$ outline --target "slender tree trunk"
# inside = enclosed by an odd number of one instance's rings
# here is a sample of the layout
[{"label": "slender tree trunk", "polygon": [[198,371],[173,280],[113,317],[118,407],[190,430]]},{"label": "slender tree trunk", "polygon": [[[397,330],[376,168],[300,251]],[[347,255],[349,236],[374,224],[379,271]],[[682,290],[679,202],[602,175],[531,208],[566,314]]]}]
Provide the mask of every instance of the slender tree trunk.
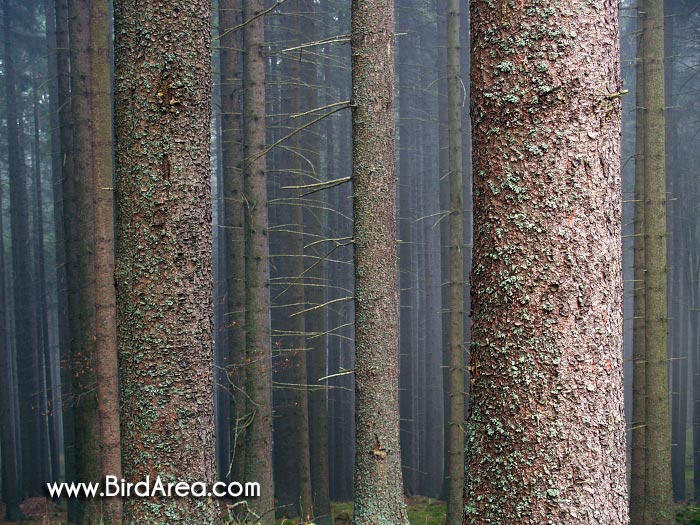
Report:
[{"label": "slender tree trunk", "polygon": [[[644,90],[644,69],[639,61],[636,68],[636,98],[635,157],[634,258],[633,361],[631,449],[630,521],[635,524],[643,522],[646,503],[645,492],[645,478],[646,386],[645,321],[645,226],[644,215],[645,211],[644,176],[645,161],[644,156],[644,105],[645,101]],[[645,0],[637,0],[637,22],[640,35],[643,30],[643,17]],[[637,57],[643,56],[641,37],[637,47]]]},{"label": "slender tree trunk", "polygon": [[229,352],[228,359],[232,401],[231,454],[231,479],[238,479],[244,475],[246,430],[245,424],[246,404],[245,383],[246,379],[245,314],[246,297],[245,276],[245,220],[243,190],[243,150],[241,146],[240,70],[239,65],[240,54],[238,32],[231,31],[238,23],[240,9],[238,0],[221,0],[220,5],[220,64],[221,74],[222,132],[224,216],[226,247],[226,291],[227,303],[226,325],[229,329]]},{"label": "slender tree trunk", "polygon": [[[15,456],[14,451],[19,449],[12,421],[12,409],[14,393],[12,387],[12,354],[7,344],[6,317],[5,313],[7,306],[5,294],[5,268],[4,229],[3,225],[4,213],[2,209],[2,185],[0,185],[0,276],[3,276],[0,280],[0,445],[2,473],[2,498],[5,508],[5,519],[10,522],[19,521],[22,516],[19,505],[21,500],[19,470],[19,460]],[[8,11],[3,11],[4,15]]]},{"label": "slender tree trunk", "polygon": [[[44,13],[46,21],[46,41],[49,83],[49,94],[52,186],[54,249],[55,264],[57,339],[58,352],[49,350],[49,368],[46,376],[52,378],[55,369],[56,357],[62,355],[68,345],[67,296],[65,238],[63,225],[64,213],[62,183],[62,162],[59,112],[60,108],[59,93],[58,62],[59,52],[57,42],[55,2],[51,0],[44,0]],[[59,428],[59,420],[63,409],[60,397],[61,385],[52,380],[50,393],[52,405],[50,415],[53,436],[51,457],[53,479],[58,480],[61,475],[61,448]]]},{"label": "slender tree trunk", "polygon": [[[328,249],[327,244],[317,242],[324,238],[324,231],[327,221],[325,192],[316,192],[308,196],[307,205],[303,207],[307,255],[305,303],[308,308],[316,308],[305,315],[308,375],[308,380],[312,387],[308,394],[310,471],[313,502],[313,521],[319,525],[330,525],[332,521],[329,492],[329,462],[327,390],[328,381],[318,382],[327,375],[327,360],[328,338],[326,334],[327,308],[319,308],[324,303],[325,273],[324,249]],[[314,58],[307,56],[302,70],[304,74],[304,101],[308,108],[316,108],[319,76]],[[304,137],[303,144],[313,172],[311,177],[305,178],[311,183],[323,182],[326,173],[321,173],[320,151],[321,145],[317,143],[315,135],[308,133]],[[313,0],[302,0],[303,17],[301,34],[308,38],[317,38],[320,34],[316,26],[316,17],[320,15]],[[321,136],[331,127],[323,125]]]},{"label": "slender tree trunk", "polygon": [[[71,315],[78,314],[79,321],[72,348],[73,394],[75,417],[75,446],[76,478],[82,482],[98,482],[101,476],[100,461],[100,445],[95,345],[95,263],[93,247],[95,242],[94,211],[91,176],[93,168],[91,104],[92,94],[90,52],[90,2],[86,0],[69,0],[69,10],[71,87],[73,130],[73,160],[74,208],[75,234],[71,248],[77,252],[75,285],[78,290],[76,309]],[[78,499],[78,520],[79,524],[90,524],[99,519],[100,511],[97,499]]]},{"label": "slender tree trunk", "polygon": [[12,277],[15,307],[14,333],[16,345],[19,396],[23,494],[29,496],[42,495],[40,453],[40,442],[39,371],[36,308],[36,294],[32,272],[31,239],[29,233],[29,202],[24,154],[21,150],[18,103],[16,88],[17,77],[12,39],[13,10],[10,0],[3,0],[4,35],[4,66],[8,153],[8,165],[10,176],[10,211],[12,246]]},{"label": "slender tree trunk", "polygon": [[[292,199],[289,216],[292,221],[288,229],[292,230],[290,242],[286,248],[291,256],[291,287],[289,297],[296,315],[292,318],[293,335],[290,339],[292,354],[292,382],[299,386],[293,390],[293,417],[296,439],[294,454],[296,482],[298,486],[299,495],[296,504],[301,519],[308,522],[314,516],[312,497],[309,442],[309,422],[307,360],[307,349],[305,329],[305,314],[300,313],[305,304],[304,222],[303,203],[302,198]],[[294,115],[302,112],[302,89],[303,81],[301,60],[295,56],[290,62],[291,83],[287,90],[289,94],[289,114]],[[301,135],[298,133],[289,138],[290,157],[287,169],[291,175],[292,186],[301,186],[304,180],[302,173]],[[300,42],[308,36],[302,32],[301,17],[307,15],[300,13],[293,17],[292,38]],[[297,1],[297,12],[301,11],[302,3]],[[296,123],[292,120],[292,128]]]},{"label": "slender tree trunk", "polygon": [[646,447],[645,472],[645,524],[670,524],[674,522],[674,512],[672,491],[668,377],[667,320],[667,263],[665,148],[665,119],[664,58],[664,11],[663,0],[645,0],[644,5],[642,39],[642,61],[644,89],[644,165],[645,282],[645,292],[646,410],[645,441]]},{"label": "slender tree trunk", "polygon": [[[135,0],[115,1],[115,124],[117,232],[117,305],[122,409],[121,414],[123,468],[126,479],[132,482],[159,475],[164,482],[179,481],[213,483],[215,475],[215,448],[213,403],[212,274],[210,167],[210,120],[211,112],[210,3],[204,0],[178,0],[146,6]],[[210,498],[190,498],[128,498],[124,504],[123,522],[129,524],[195,523],[202,524],[219,523],[216,503]],[[148,38],[142,31],[148,26]]]},{"label": "slender tree trunk", "polygon": [[489,0],[474,0],[471,4],[471,112],[474,137],[474,257],[471,277],[472,291],[471,399],[466,442],[465,524],[501,523],[628,524],[623,404],[620,152],[620,91],[617,2],[605,1],[595,8],[574,0],[543,4],[534,0],[494,5]]},{"label": "slender tree trunk", "polygon": [[403,497],[400,460],[398,386],[398,286],[396,240],[396,186],[394,162],[394,8],[392,0],[360,0],[353,3],[351,16],[353,149],[355,302],[355,402],[356,442],[354,488],[354,524],[361,525],[379,523],[408,524]]},{"label": "slender tree trunk", "polygon": [[[121,480],[121,449],[120,442],[118,364],[117,359],[116,295],[114,279],[115,237],[113,189],[111,72],[109,3],[96,1],[90,4],[90,22],[91,44],[90,52],[91,72],[91,120],[92,124],[91,143],[93,162],[91,189],[95,220],[95,244],[94,251],[96,336],[95,341],[101,471],[102,476],[112,475]],[[121,523],[122,503],[121,497],[104,498],[101,511],[101,520],[105,523]]]},{"label": "slender tree trunk", "polygon": [[[64,290],[65,326],[65,345],[60,349],[61,375],[61,403],[64,450],[65,481],[74,481],[78,478],[75,452],[76,433],[75,428],[75,405],[73,397],[73,367],[72,356],[79,339],[78,279],[77,274],[75,179],[74,175],[72,101],[70,85],[69,13],[68,0],[55,0],[58,97],[58,110],[60,142],[61,171],[59,175],[61,182],[60,186],[63,199],[63,225],[66,281]],[[78,523],[78,498],[70,498],[67,503],[67,513],[68,523]]]},{"label": "slender tree trunk", "polygon": [[269,317],[269,261],[266,174],[265,78],[264,37],[264,26],[263,17],[250,20],[264,9],[262,0],[244,0],[243,19],[249,22],[244,26],[243,81],[244,92],[243,139],[245,150],[244,192],[246,204],[246,356],[246,392],[248,396],[247,410],[251,418],[246,437],[245,479],[254,479],[261,484],[261,496],[250,502],[251,509],[264,525],[273,525],[275,516],[274,507],[272,459],[272,434],[271,355]]},{"label": "slender tree trunk", "polygon": [[450,239],[449,243],[450,271],[450,293],[449,352],[450,356],[449,407],[449,490],[447,504],[447,525],[454,525],[461,523],[463,510],[464,460],[464,434],[463,425],[465,405],[464,400],[465,390],[464,373],[464,248],[463,213],[462,130],[461,105],[460,36],[460,0],[448,0],[447,9],[447,54],[448,100],[449,163],[450,175]]}]

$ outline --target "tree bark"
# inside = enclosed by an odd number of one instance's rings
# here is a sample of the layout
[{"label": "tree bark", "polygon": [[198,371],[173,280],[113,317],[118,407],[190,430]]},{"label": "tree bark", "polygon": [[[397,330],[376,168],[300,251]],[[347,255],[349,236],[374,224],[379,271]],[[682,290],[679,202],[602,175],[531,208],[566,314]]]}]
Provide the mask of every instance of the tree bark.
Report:
[{"label": "tree bark", "polygon": [[[115,237],[113,187],[112,95],[111,88],[110,17],[108,2],[95,1],[90,4],[90,19],[91,106],[91,148],[93,159],[91,190],[93,201],[95,236],[94,257],[95,289],[95,343],[101,473],[102,477],[110,475],[121,479],[121,452],[119,412],[120,408],[118,374],[116,308],[116,295],[114,277]],[[105,524],[121,522],[122,499],[117,497],[102,499],[101,519]]]},{"label": "tree bark", "polygon": [[[644,70],[639,61],[636,68],[636,81],[635,174],[634,260],[633,355],[632,406],[631,452],[630,517],[631,523],[643,523],[646,502],[645,493],[645,471],[646,395],[645,310],[645,264],[644,177],[644,129],[645,102],[644,89]],[[643,16],[645,0],[637,0],[637,16],[638,32],[643,33]],[[638,43],[637,57],[643,56],[642,39]]]},{"label": "tree bark", "polygon": [[471,110],[474,139],[474,254],[472,274],[471,398],[466,447],[465,524],[501,523],[628,524],[623,404],[620,152],[620,87],[617,2],[606,0],[597,4],[597,9],[579,1],[542,2],[531,0],[513,3],[476,0],[471,3]]},{"label": "tree bark", "polygon": [[447,504],[447,525],[455,525],[461,522],[463,511],[464,465],[464,432],[463,425],[465,405],[464,356],[464,246],[463,215],[462,128],[461,107],[460,32],[460,0],[448,0],[447,9],[447,60],[449,159],[450,181],[450,217],[449,221],[450,235],[449,246],[450,268],[450,288],[449,353],[450,357],[449,406],[449,488]]},{"label": "tree bark", "polygon": [[248,396],[247,411],[251,417],[246,436],[245,479],[258,481],[261,485],[261,496],[249,503],[251,510],[264,525],[274,525],[274,507],[272,459],[272,418],[270,322],[268,222],[266,162],[265,85],[264,26],[263,17],[251,19],[263,10],[263,0],[245,0],[243,12],[244,27],[243,80],[244,93],[243,138],[245,150],[244,192],[246,204],[246,366],[246,392]]},{"label": "tree bark", "polygon": [[404,502],[400,460],[398,386],[398,284],[396,241],[396,196],[394,114],[394,8],[392,0],[360,0],[353,2],[351,10],[353,181],[355,292],[355,402],[356,442],[354,485],[354,524],[367,525],[378,523],[407,524],[408,520]]},{"label": "tree bark", "polygon": [[[210,3],[203,0],[180,0],[146,5],[135,0],[115,1],[115,123],[117,234],[117,303],[122,414],[122,447],[124,478],[132,482],[159,475],[164,482],[179,481],[213,483],[215,475],[215,451],[213,402],[212,281],[210,158],[210,120],[211,112]],[[220,522],[215,502],[210,498],[128,498],[124,505],[124,524],[188,523],[211,524]]]},{"label": "tree bark", "polygon": [[232,479],[239,479],[244,474],[246,429],[244,422],[246,413],[245,377],[246,339],[245,316],[246,293],[245,284],[245,218],[243,192],[243,151],[241,143],[241,111],[240,102],[241,92],[239,39],[232,29],[238,22],[240,9],[238,0],[222,0],[220,4],[220,64],[221,74],[222,132],[224,212],[226,248],[226,286],[227,308],[226,325],[229,329],[229,350],[228,361],[232,400],[231,411],[231,467]]},{"label": "tree bark", "polygon": [[645,468],[645,524],[670,524],[674,522],[674,512],[671,475],[671,444],[669,410],[667,328],[667,258],[665,146],[664,32],[664,9],[663,0],[645,0],[644,6],[641,54],[644,88],[644,129],[643,133],[644,169],[644,195],[645,291],[646,411],[645,442],[646,447]]}]

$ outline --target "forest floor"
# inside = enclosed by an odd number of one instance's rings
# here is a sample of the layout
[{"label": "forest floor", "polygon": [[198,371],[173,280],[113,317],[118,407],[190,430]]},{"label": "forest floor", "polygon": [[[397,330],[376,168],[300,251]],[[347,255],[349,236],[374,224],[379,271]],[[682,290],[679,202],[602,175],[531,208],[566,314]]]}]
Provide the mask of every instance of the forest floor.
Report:
[{"label": "forest floor", "polygon": [[[411,525],[444,525],[446,516],[446,502],[420,496],[406,498],[409,521]],[[336,502],[332,504],[332,510],[334,518],[334,525],[351,525],[352,521],[353,506],[352,502]]]},{"label": "forest floor", "polygon": [[[34,497],[26,500],[20,505],[20,509],[25,518],[20,522],[10,522],[0,521],[0,524],[5,525],[60,525],[66,522],[66,514],[64,510],[49,499],[41,497]],[[5,517],[5,512],[4,503],[0,502],[0,517]]]}]

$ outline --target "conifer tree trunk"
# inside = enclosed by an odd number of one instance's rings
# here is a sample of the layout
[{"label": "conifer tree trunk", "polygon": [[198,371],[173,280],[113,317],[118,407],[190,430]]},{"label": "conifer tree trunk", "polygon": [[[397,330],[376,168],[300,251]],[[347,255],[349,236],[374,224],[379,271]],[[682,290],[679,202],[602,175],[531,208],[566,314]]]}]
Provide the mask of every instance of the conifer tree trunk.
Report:
[{"label": "conifer tree trunk", "polygon": [[[635,174],[634,263],[633,352],[632,409],[631,450],[630,518],[632,523],[643,523],[646,502],[645,495],[645,474],[646,392],[645,315],[645,266],[644,175],[645,162],[644,157],[644,107],[645,102],[644,91],[644,70],[639,61],[636,68],[636,103]],[[637,0],[638,30],[643,32],[643,16],[645,0]],[[643,56],[642,38],[638,44],[637,57]]]},{"label": "conifer tree trunk", "polygon": [[[71,315],[77,317],[71,348],[72,383],[75,417],[75,434],[74,451],[76,478],[82,482],[97,482],[101,479],[100,456],[100,445],[95,344],[96,333],[95,314],[95,261],[93,248],[95,243],[94,210],[92,187],[92,173],[93,167],[91,103],[92,94],[90,52],[90,2],[86,0],[68,0],[69,15],[72,127],[73,133],[73,205],[72,209],[74,228],[71,250],[75,251],[74,285],[76,289],[75,303]],[[77,522],[86,525],[96,521],[100,514],[98,500],[89,498],[77,500]]]},{"label": "conifer tree trunk", "polygon": [[620,88],[617,2],[606,0],[593,6],[576,0],[504,2],[494,6],[490,0],[472,1],[471,111],[474,139],[474,241],[472,283],[471,399],[466,442],[465,524],[501,523],[628,524],[623,404],[620,149]]},{"label": "conifer tree trunk", "polygon": [[396,233],[396,197],[394,113],[394,0],[359,0],[352,3],[351,16],[352,94],[354,221],[353,231],[355,276],[355,398],[356,444],[354,484],[354,524],[359,525],[382,523],[408,524],[403,497],[399,432],[398,380],[398,289]]},{"label": "conifer tree trunk", "polygon": [[[111,71],[110,36],[110,11],[108,2],[94,1],[90,4],[90,18],[91,110],[91,146],[93,161],[91,188],[95,219],[94,271],[95,275],[95,343],[101,473],[102,477],[110,475],[121,479],[121,457],[119,412],[120,408],[119,395],[117,350],[116,295],[114,280],[114,259],[115,237],[113,189]],[[122,498],[107,498],[102,500],[101,519],[105,524],[121,522]]]},{"label": "conifer tree trunk", "polygon": [[243,149],[241,143],[240,70],[239,33],[231,30],[237,25],[240,11],[239,0],[222,0],[219,7],[220,43],[221,94],[222,112],[222,149],[225,235],[226,243],[226,285],[227,309],[226,324],[229,328],[229,378],[233,385],[232,392],[231,465],[232,479],[239,479],[244,473],[246,430],[244,423],[246,410],[245,379],[246,375],[245,362],[246,357],[245,304],[246,291],[245,282],[245,218],[243,192]]},{"label": "conifer tree trunk", "polygon": [[[327,382],[319,383],[319,379],[327,376],[327,348],[328,338],[325,334],[327,317],[326,308],[316,308],[305,314],[308,376],[308,383],[313,386],[308,393],[310,470],[313,506],[313,521],[319,525],[330,525],[332,520],[329,493],[329,458],[328,437]],[[316,242],[324,237],[324,229],[327,219],[325,208],[325,192],[315,192],[308,196],[307,205],[303,207],[307,254],[305,301],[308,309],[324,304],[324,243]],[[303,66],[304,78],[303,99],[307,108],[317,108],[318,75],[316,63],[313,57],[307,56]],[[313,0],[302,0],[302,11],[305,15],[301,22],[301,34],[314,40],[320,34],[315,22],[321,15]],[[302,143],[307,153],[315,178],[306,178],[311,183],[322,182],[325,174],[321,173],[320,153],[321,145],[315,142],[315,136],[309,132]],[[328,130],[329,126],[321,129]]]},{"label": "conifer tree trunk", "polygon": [[[11,375],[12,371],[12,354],[7,344],[6,318],[5,313],[7,306],[5,294],[4,278],[0,284],[0,309],[2,313],[0,317],[0,446],[2,475],[2,498],[5,508],[4,520],[12,522],[21,520],[20,502],[21,498],[20,491],[18,465],[14,451],[18,450],[17,437],[12,424],[12,410],[14,393],[12,387]],[[5,262],[4,235],[0,235],[0,275],[5,276]],[[2,208],[2,185],[0,185],[0,232],[4,232],[3,226],[4,212]]]},{"label": "conifer tree trunk", "polygon": [[243,30],[243,85],[244,89],[243,140],[245,150],[244,193],[246,205],[246,266],[245,270],[246,288],[246,390],[248,402],[247,411],[251,417],[246,436],[245,479],[258,481],[261,485],[261,496],[249,502],[251,509],[260,519],[263,525],[274,525],[274,505],[272,461],[272,405],[271,382],[272,377],[269,314],[270,309],[269,282],[268,211],[266,181],[266,158],[264,150],[266,145],[265,98],[264,17],[252,18],[263,10],[263,0],[244,0],[243,19],[246,23]]},{"label": "conifer tree trunk", "polygon": [[[120,371],[122,447],[124,477],[132,482],[159,475],[164,482],[179,481],[213,483],[215,474],[213,391],[211,200],[210,177],[210,119],[211,113],[210,2],[203,0],[173,0],[149,5],[135,0],[117,0],[115,4],[115,138],[117,229],[118,254],[116,272]],[[124,502],[124,524],[218,524],[217,504],[210,498],[129,498]]]},{"label": "conifer tree trunk", "polygon": [[461,524],[463,509],[464,459],[464,432],[463,425],[465,405],[464,356],[464,256],[462,147],[461,86],[460,55],[460,0],[447,0],[447,41],[448,115],[450,189],[450,238],[449,242],[450,288],[449,352],[450,356],[449,380],[449,490],[447,504],[447,525]]},{"label": "conifer tree trunk", "polygon": [[[77,469],[75,454],[75,404],[73,400],[73,367],[72,356],[79,337],[78,292],[76,234],[75,194],[73,151],[73,134],[72,101],[70,90],[70,70],[69,15],[68,0],[55,0],[54,5],[56,16],[56,48],[58,99],[58,118],[59,122],[61,170],[59,174],[63,208],[63,240],[65,259],[65,325],[64,344],[60,350],[61,372],[61,404],[64,451],[64,480],[69,481],[76,481]],[[69,523],[76,523],[78,519],[78,498],[72,498],[67,501],[67,517]]]},{"label": "conifer tree trunk", "polygon": [[39,451],[40,443],[39,371],[36,308],[36,296],[32,271],[31,239],[29,233],[29,206],[26,170],[24,154],[21,150],[18,103],[16,88],[17,76],[12,38],[13,7],[10,0],[3,0],[4,38],[4,75],[7,128],[8,160],[10,187],[10,212],[12,247],[12,278],[15,309],[14,330],[17,360],[20,421],[22,480],[22,493],[26,496],[40,496],[42,492]]},{"label": "conifer tree trunk", "polygon": [[641,55],[644,88],[644,123],[643,140],[644,162],[643,204],[644,208],[645,328],[646,371],[645,378],[646,396],[645,455],[645,502],[644,523],[661,525],[674,523],[674,514],[671,473],[671,444],[669,411],[667,327],[667,262],[665,146],[664,30],[664,0],[645,0],[644,5]]}]

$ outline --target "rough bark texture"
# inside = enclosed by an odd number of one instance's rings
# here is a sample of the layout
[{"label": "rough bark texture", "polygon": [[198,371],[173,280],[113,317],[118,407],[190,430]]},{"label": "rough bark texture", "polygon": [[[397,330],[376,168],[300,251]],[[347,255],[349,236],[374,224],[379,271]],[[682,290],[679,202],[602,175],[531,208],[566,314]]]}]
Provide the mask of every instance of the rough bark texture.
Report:
[{"label": "rough bark texture", "polygon": [[355,372],[356,444],[354,486],[354,523],[358,525],[394,525],[408,522],[403,496],[400,460],[398,388],[398,286],[396,240],[396,194],[394,116],[394,6],[392,0],[358,0],[353,2],[351,15],[353,180],[355,292]]},{"label": "rough bark texture", "polygon": [[623,413],[620,151],[620,89],[617,2],[605,0],[595,4],[570,0],[525,0],[518,2],[472,1],[472,118],[474,138],[474,257],[472,280],[471,402],[466,444],[465,524],[507,523],[558,524],[623,524],[628,522],[625,470],[625,429]]},{"label": "rough bark texture", "polygon": [[462,84],[460,66],[460,0],[447,0],[447,54],[448,100],[449,165],[450,175],[450,239],[449,244],[450,286],[449,353],[450,357],[449,388],[449,488],[447,504],[447,525],[455,525],[461,522],[463,510],[464,464],[464,431],[463,426],[465,405],[464,356],[464,245],[463,215],[462,128],[461,108],[462,100]]},{"label": "rough bark texture", "polygon": [[674,522],[674,513],[671,476],[671,444],[669,410],[667,330],[667,266],[665,139],[664,41],[664,0],[645,0],[644,5],[642,39],[642,63],[644,88],[644,121],[643,144],[645,172],[643,187],[644,194],[645,292],[646,412],[645,440],[646,446],[645,469],[645,501],[644,524],[669,524]]},{"label": "rough bark texture", "polygon": [[[633,356],[632,409],[631,447],[630,472],[631,476],[630,493],[630,518],[632,524],[643,523],[645,503],[645,463],[646,385],[645,322],[645,273],[644,230],[645,226],[644,215],[644,109],[644,78],[642,64],[638,63],[636,70],[636,105],[635,172],[634,265]],[[643,31],[643,19],[640,14],[644,11],[644,0],[637,0],[637,10],[640,15],[637,22],[639,32]],[[638,45],[637,57],[643,56],[641,38]]]},{"label": "rough bark texture", "polygon": [[[91,146],[93,158],[92,181],[92,194],[95,220],[94,270],[95,274],[95,343],[101,472],[101,476],[112,475],[121,479],[121,459],[119,414],[120,406],[119,398],[115,285],[114,278],[115,234],[113,193],[112,124],[110,31],[110,13],[108,2],[96,2],[90,3],[91,114]],[[107,498],[102,501],[101,520],[105,523],[121,523],[122,498]]]},{"label": "rough bark texture", "polygon": [[[263,17],[259,17],[244,26],[244,56],[243,73],[244,93],[243,136],[245,148],[245,163],[244,188],[246,207],[246,375],[247,411],[251,417],[246,436],[245,480],[260,482],[261,496],[249,502],[251,509],[264,525],[274,525],[274,506],[272,460],[272,416],[270,322],[268,222],[268,209],[266,187],[266,157],[263,152],[266,146],[264,28]],[[246,22],[263,10],[263,0],[245,0],[243,18]]]},{"label": "rough bark texture", "polygon": [[231,467],[232,479],[239,479],[244,474],[245,444],[246,428],[244,424],[246,411],[245,378],[245,230],[245,219],[243,195],[243,151],[241,144],[240,70],[239,65],[240,58],[238,32],[230,31],[238,22],[240,10],[238,0],[221,0],[219,13],[220,39],[221,96],[222,110],[222,153],[226,262],[226,293],[227,301],[226,324],[229,328],[229,350],[228,361],[232,400],[231,413]]},{"label": "rough bark texture", "polygon": [[[210,3],[203,0],[174,0],[166,3],[120,0],[115,2],[115,79],[116,187],[118,254],[116,273],[120,371],[121,375],[123,468],[126,479],[132,482],[159,475],[164,482],[180,481],[213,483],[215,472],[213,393],[211,206],[210,179],[210,118],[211,112]],[[218,524],[217,507],[211,498],[175,498],[151,499],[131,497],[124,503],[124,524]]]}]

